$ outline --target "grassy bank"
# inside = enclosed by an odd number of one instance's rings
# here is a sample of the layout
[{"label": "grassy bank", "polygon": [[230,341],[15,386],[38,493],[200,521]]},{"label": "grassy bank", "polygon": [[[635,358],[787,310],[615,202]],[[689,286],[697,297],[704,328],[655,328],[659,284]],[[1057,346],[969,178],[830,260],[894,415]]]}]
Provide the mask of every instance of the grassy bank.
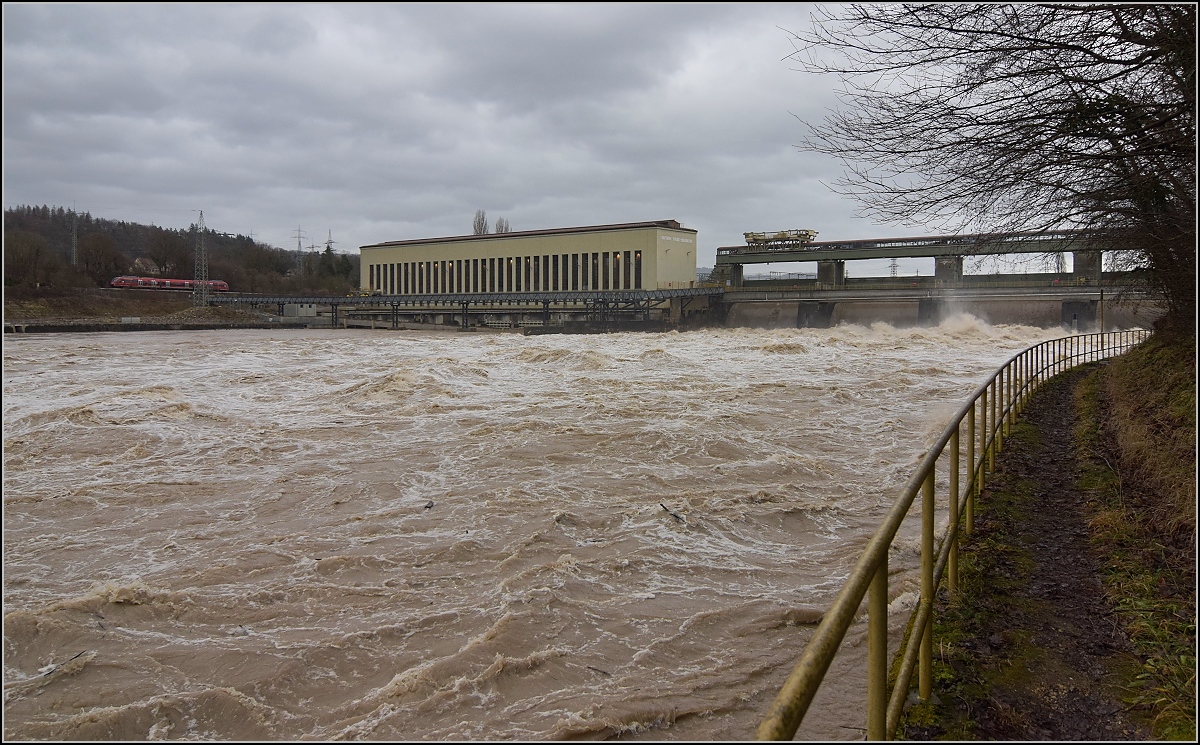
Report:
[{"label": "grassy bank", "polygon": [[115,318],[123,316],[165,316],[185,311],[191,307],[191,297],[189,293],[142,290],[127,291],[117,290],[99,290],[4,288],[4,319],[9,322],[53,318]]},{"label": "grassy bank", "polygon": [[[1061,439],[1070,439],[1078,470],[1065,476],[1069,484],[1056,485],[1047,480],[1047,469],[1060,479],[1067,463],[1046,464],[1045,432],[1025,422],[1016,424],[1001,456],[1004,466],[977,507],[977,532],[966,541],[960,556],[960,597],[939,596],[934,635],[934,700],[908,708],[896,736],[911,739],[1011,739],[996,733],[1017,731],[1036,708],[1068,718],[1075,716],[1073,703],[1055,704],[1051,682],[1074,676],[1085,695],[1119,702],[1114,711],[1099,718],[1140,728],[1144,734],[1115,738],[1195,739],[1196,654],[1195,641],[1196,370],[1194,342],[1156,338],[1124,356],[1088,369],[1060,410],[1076,412],[1074,431],[1063,428]],[[1087,536],[1083,552],[1099,578],[1089,596],[1103,594],[1129,645],[1102,657],[1104,669],[1080,684],[1078,668],[1062,667],[1070,646],[1049,640],[1031,620],[1053,618],[1057,610],[1033,586],[1037,572],[1032,571],[1046,549],[1034,517],[1046,491],[1068,487],[1080,493]],[[1030,403],[1037,407],[1065,381],[1055,380]],[[1088,722],[1080,720],[1080,733],[1087,732]],[[1070,739],[1096,739],[1085,734]]]},{"label": "grassy bank", "polygon": [[1154,339],[1085,380],[1075,395],[1080,416],[1076,430],[1076,443],[1082,466],[1081,482],[1092,495],[1090,528],[1094,545],[1105,560],[1104,581],[1106,591],[1141,660],[1127,686],[1127,702],[1148,710],[1156,738],[1195,740],[1196,654],[1195,554],[1196,542],[1196,381],[1194,341]]}]

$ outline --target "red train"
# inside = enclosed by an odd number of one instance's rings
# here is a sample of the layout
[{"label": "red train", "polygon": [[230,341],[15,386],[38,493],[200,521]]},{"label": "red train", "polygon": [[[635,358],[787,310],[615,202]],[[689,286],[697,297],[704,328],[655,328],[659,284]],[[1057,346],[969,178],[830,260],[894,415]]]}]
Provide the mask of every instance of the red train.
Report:
[{"label": "red train", "polygon": [[[196,280],[129,276],[118,276],[111,280],[110,285],[116,288],[133,288],[183,290],[192,291]],[[217,280],[210,280],[206,282],[211,291],[229,291],[229,286],[225,281]]]}]

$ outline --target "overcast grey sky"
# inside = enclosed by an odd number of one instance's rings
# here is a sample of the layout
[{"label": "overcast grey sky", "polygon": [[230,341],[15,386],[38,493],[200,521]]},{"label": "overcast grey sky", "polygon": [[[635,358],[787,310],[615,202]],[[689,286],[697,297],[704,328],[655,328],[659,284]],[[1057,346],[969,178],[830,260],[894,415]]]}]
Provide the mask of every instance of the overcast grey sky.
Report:
[{"label": "overcast grey sky", "polygon": [[[797,117],[815,119],[835,103],[835,80],[798,73],[786,58],[792,49],[787,31],[809,24],[808,4],[465,4],[75,5],[6,3],[3,7],[3,183],[5,207],[23,204],[74,206],[94,216],[181,228],[203,210],[207,227],[294,249],[298,227],[308,243],[323,244],[331,231],[339,252],[382,241],[468,234],[477,208],[509,221],[514,231],[674,218],[699,231],[699,265],[710,266],[718,246],[742,243],[742,232],[805,228],[817,230],[822,240],[920,234],[922,230],[880,225],[855,216],[857,205],[822,186],[837,177],[841,166],[827,157],[796,150],[804,130]],[[885,273],[864,265],[851,274]]]}]

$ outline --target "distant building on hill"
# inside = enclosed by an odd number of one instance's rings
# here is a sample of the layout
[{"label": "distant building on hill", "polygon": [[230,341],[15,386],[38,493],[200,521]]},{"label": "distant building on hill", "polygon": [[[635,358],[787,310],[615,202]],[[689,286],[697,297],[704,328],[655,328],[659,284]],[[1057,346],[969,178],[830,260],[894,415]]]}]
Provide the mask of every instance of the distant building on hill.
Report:
[{"label": "distant building on hill", "polygon": [[132,269],[133,274],[148,276],[156,276],[160,274],[160,269],[156,262],[151,259],[144,257],[139,257],[133,262]]}]

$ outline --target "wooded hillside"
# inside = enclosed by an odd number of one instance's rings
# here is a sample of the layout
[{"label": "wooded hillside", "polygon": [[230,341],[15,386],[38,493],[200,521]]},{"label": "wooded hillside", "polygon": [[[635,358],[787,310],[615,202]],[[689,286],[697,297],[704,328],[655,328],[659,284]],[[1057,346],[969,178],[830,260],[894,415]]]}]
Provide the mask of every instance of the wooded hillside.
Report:
[{"label": "wooded hillside", "polygon": [[[18,206],[4,211],[4,287],[104,287],[118,274],[190,278],[194,276],[195,252],[201,236],[195,223],[182,230],[96,218],[87,213],[46,206]],[[321,252],[303,252],[270,246],[240,234],[232,235],[205,228],[203,238],[208,258],[209,278],[224,280],[237,292],[284,294],[344,294],[358,288],[359,256],[334,253],[329,245]],[[73,240],[75,244],[75,263],[71,263]]]}]

